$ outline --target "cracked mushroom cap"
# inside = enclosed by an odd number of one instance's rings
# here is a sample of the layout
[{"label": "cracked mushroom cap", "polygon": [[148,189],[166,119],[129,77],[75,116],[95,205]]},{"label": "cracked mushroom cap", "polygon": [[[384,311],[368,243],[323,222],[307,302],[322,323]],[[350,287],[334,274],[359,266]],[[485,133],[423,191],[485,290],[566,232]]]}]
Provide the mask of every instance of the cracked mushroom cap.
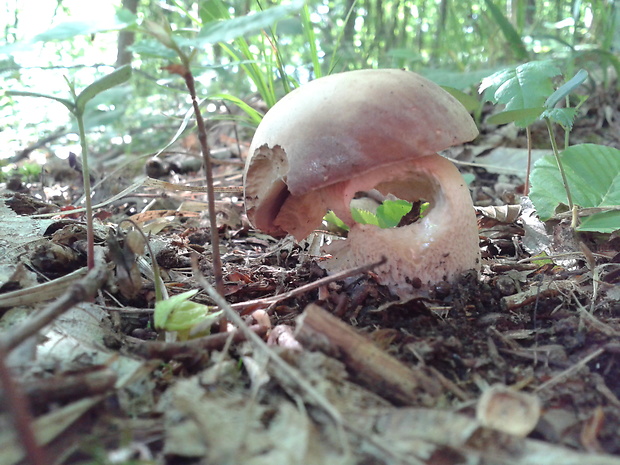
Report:
[{"label": "cracked mushroom cap", "polygon": [[[415,241],[402,227],[384,230],[354,223],[350,213],[350,203],[356,193],[373,190],[410,201],[422,199],[430,201],[431,207],[422,227],[415,223],[410,226],[423,236],[423,245],[409,250],[408,246],[399,249],[399,263],[419,260],[426,250],[442,248],[436,245],[436,225],[452,224],[447,234],[456,234],[454,241],[460,242],[461,230],[468,230],[464,248],[470,251],[464,254],[459,250],[447,251],[455,257],[464,255],[454,267],[449,263],[427,280],[424,269],[415,271],[419,276],[411,276],[409,271],[395,272],[388,262],[383,274],[398,276],[384,280],[388,284],[395,280],[429,281],[451,277],[454,269],[458,272],[478,267],[479,254],[475,216],[468,189],[454,165],[435,153],[451,146],[471,140],[479,134],[475,124],[463,106],[439,86],[412,72],[394,69],[348,71],[317,79],[289,93],[268,112],[255,133],[244,173],[245,200],[248,217],[256,228],[275,236],[282,236],[289,233],[300,241],[320,225],[325,212],[331,210],[351,227],[347,246],[335,253],[334,267],[354,266],[365,262],[363,249],[373,248],[390,257],[384,246],[357,244],[352,238],[362,233],[379,235],[378,240],[391,242],[390,236],[406,234],[409,242]],[[447,220],[444,215],[458,215]]]}]

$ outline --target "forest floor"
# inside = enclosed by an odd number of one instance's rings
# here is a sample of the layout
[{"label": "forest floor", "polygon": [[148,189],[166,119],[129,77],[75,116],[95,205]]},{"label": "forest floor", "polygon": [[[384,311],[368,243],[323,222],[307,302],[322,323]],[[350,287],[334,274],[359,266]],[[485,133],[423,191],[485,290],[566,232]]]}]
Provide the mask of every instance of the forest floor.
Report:
[{"label": "forest floor", "polygon": [[[193,276],[196,267],[212,282],[210,238],[204,193],[176,190],[169,184],[144,183],[144,168],[133,177],[121,157],[99,170],[95,203],[99,203],[96,235],[105,281],[84,276],[84,228],[81,213],[60,212],[58,207],[78,201],[81,194],[80,172],[56,161],[50,162],[44,183],[12,180],[3,189],[2,261],[0,340],[17,389],[4,385],[0,425],[0,464],[18,463],[23,457],[24,432],[13,427],[21,397],[33,413],[25,427],[37,431],[47,463],[260,464],[620,464],[620,236],[583,233],[576,238],[565,219],[541,224],[521,197],[526,154],[524,136],[511,126],[483,127],[479,139],[449,152],[469,178],[478,217],[483,264],[480,274],[466,272],[456,283],[439,283],[428,298],[399,301],[367,271],[329,282],[309,242],[274,238],[251,229],[243,210],[241,189],[243,164],[250,140],[238,139],[228,125],[210,131],[218,187],[217,211],[227,300],[245,320],[248,330],[209,326],[186,340],[176,340],[153,329],[155,295],[150,260],[128,244],[124,219],[130,218],[151,236],[149,240],[170,295],[203,287]],[[608,90],[589,98],[571,136],[571,143],[595,141],[620,148],[618,92]],[[202,186],[196,137],[190,135],[156,159],[140,162],[150,176],[169,183]],[[82,302],[69,285],[77,281],[98,288],[94,300]],[[537,147],[549,147],[542,127],[533,127]],[[212,306],[216,304],[204,291],[191,300]],[[72,309],[56,308],[68,296]],[[41,320],[48,311],[54,315],[51,321]],[[543,251],[552,258],[535,259]]]}]

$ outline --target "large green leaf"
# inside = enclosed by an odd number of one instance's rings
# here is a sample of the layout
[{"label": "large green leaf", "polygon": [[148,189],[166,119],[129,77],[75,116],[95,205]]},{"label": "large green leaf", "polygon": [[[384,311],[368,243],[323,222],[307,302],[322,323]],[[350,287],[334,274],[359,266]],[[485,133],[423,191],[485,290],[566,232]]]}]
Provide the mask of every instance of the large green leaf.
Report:
[{"label": "large green leaf", "polygon": [[554,91],[552,78],[562,73],[551,61],[539,61],[528,63],[500,71],[484,79],[481,84],[479,91],[483,94],[485,99],[495,103],[506,104],[505,111],[512,111],[534,109],[540,109],[540,113],[524,117],[515,121],[518,126],[525,127],[534,122],[543,111],[546,100]]},{"label": "large green leaf", "polygon": [[[582,144],[570,147],[560,154],[573,199],[574,204],[583,208],[602,207],[615,207],[620,205],[620,150],[610,147],[592,144]],[[541,218],[545,220],[553,216],[558,206],[567,204],[566,193],[554,156],[545,156],[536,162],[530,178],[532,186],[530,196]],[[584,221],[581,229],[586,231],[595,226],[597,231],[606,232],[620,229],[620,215],[616,212],[593,215]]]},{"label": "large green leaf", "polygon": [[289,4],[276,6],[257,13],[221,21],[213,21],[205,24],[196,38],[183,41],[183,45],[199,46],[221,42],[226,42],[251,34],[256,33],[264,29],[274,25],[275,22],[302,8],[304,3],[302,0],[296,0]]}]

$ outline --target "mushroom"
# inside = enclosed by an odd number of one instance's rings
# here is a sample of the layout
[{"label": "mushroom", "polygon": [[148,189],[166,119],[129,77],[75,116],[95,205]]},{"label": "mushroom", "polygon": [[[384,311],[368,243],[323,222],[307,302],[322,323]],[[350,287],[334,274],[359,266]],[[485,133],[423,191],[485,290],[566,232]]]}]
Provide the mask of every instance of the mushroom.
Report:
[{"label": "mushroom", "polygon": [[[439,86],[412,72],[394,69],[351,71],[320,78],[301,86],[284,97],[265,115],[253,138],[244,174],[246,212],[253,226],[278,238],[289,233],[300,241],[319,227],[325,214],[331,210],[350,227],[347,240],[334,242],[326,249],[333,256],[324,262],[329,271],[376,262],[385,255],[387,262],[375,270],[379,283],[387,285],[398,297],[424,296],[435,282],[452,280],[463,271],[479,268],[480,257],[477,224],[469,190],[456,167],[436,152],[473,139],[478,133],[475,123],[462,105]],[[373,225],[357,224],[351,216],[350,203],[360,193],[375,192],[412,202],[423,199],[431,204],[423,218],[409,225],[385,229]]]}]

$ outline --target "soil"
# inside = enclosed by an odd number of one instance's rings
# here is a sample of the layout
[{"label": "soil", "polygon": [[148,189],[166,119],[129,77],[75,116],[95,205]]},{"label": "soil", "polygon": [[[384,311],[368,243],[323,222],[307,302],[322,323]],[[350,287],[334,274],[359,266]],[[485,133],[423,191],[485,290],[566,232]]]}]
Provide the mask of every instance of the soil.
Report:
[{"label": "soil", "polygon": [[[231,188],[218,193],[217,211],[227,300],[268,346],[259,346],[244,333],[210,322],[197,334],[180,333],[176,340],[154,325],[155,290],[147,249],[130,245],[120,221],[131,217],[147,234],[170,296],[201,287],[191,274],[194,265],[211,281],[213,270],[204,194],[144,186],[99,208],[101,234],[98,238],[110,275],[92,300],[76,305],[83,313],[65,314],[28,343],[29,350],[6,359],[32,413],[31,426],[49,431],[54,413],[62,418],[81,401],[93,401],[78,414],[60,425],[43,448],[49,463],[154,463],[158,464],[239,463],[535,463],[531,444],[542,444],[559,454],[554,464],[570,463],[575,452],[586,463],[620,463],[620,238],[615,234],[586,234],[576,237],[564,220],[553,220],[542,226],[555,258],[537,261],[531,249],[531,233],[522,212],[507,222],[478,213],[483,264],[480,274],[466,272],[455,283],[437,283],[429,297],[401,302],[375,280],[372,270],[313,287],[325,275],[309,242],[295,243],[290,237],[278,240],[251,229],[243,210],[240,177],[249,140],[235,140],[231,134],[211,133],[213,149],[226,154],[215,162],[217,187]],[[61,277],[85,266],[83,213],[61,217],[60,207],[75,203],[82,192],[74,187],[55,197],[47,193],[63,191],[51,172],[44,182],[13,181],[4,188],[4,202],[16,214],[57,213],[46,233],[30,238],[39,242],[14,258],[15,272],[1,282],[3,294]],[[537,399],[541,406],[527,439],[472,435],[455,444],[450,437],[463,433],[459,421],[476,422],[476,403],[483,392],[498,384]],[[364,336],[362,346],[346,347],[349,342],[331,340],[318,348],[297,339],[300,317],[314,303]],[[371,345],[430,382],[417,381],[422,397],[391,396],[384,386],[391,386],[369,358],[370,376],[344,353],[367,350]],[[519,204],[523,188],[521,177],[495,174],[483,168],[463,167],[463,171],[476,175],[471,187],[476,205],[488,208]],[[593,140],[620,148],[615,120],[600,109],[615,99],[604,94],[596,96],[573,131],[573,143]],[[167,182],[202,186],[201,173],[174,167],[192,166],[198,155],[189,138],[156,163],[142,161],[149,173]],[[3,308],[1,338],[54,303],[43,299]],[[422,430],[444,429],[431,439],[420,432],[406,438],[394,424],[397,418],[414,431],[413,421],[423,422]],[[133,183],[126,179],[116,187],[113,174],[105,182],[101,202]],[[203,291],[191,300],[213,308],[218,304]],[[0,422],[9,432],[14,416],[6,406]],[[496,127],[482,127],[481,145],[498,132]],[[523,136],[492,143],[524,147]],[[470,146],[450,152],[469,162]],[[294,294],[277,302],[267,299],[289,292]],[[295,369],[296,379],[275,358]],[[507,413],[504,422],[516,422],[516,414]],[[71,170],[62,166],[64,183]],[[545,140],[535,127],[534,140]]]}]

